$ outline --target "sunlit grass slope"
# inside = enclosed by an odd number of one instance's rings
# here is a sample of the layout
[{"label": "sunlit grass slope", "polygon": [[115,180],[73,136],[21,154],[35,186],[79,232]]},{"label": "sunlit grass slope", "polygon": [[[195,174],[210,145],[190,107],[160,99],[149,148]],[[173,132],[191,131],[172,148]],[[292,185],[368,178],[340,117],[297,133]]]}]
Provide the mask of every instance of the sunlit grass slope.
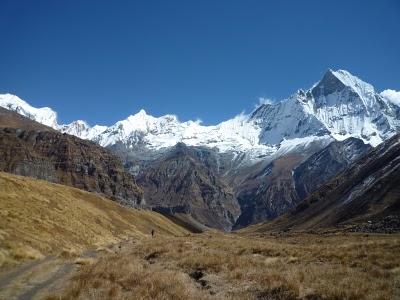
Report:
[{"label": "sunlit grass slope", "polygon": [[112,201],[91,193],[62,185],[54,184],[26,177],[17,176],[6,173],[0,172],[0,267],[5,267],[29,258],[39,258],[48,254],[55,254],[65,251],[78,252],[88,248],[101,246],[120,241],[129,236],[145,237],[149,235],[153,228],[158,235],[178,235],[187,234],[186,230],[170,221],[158,213],[124,207]]}]

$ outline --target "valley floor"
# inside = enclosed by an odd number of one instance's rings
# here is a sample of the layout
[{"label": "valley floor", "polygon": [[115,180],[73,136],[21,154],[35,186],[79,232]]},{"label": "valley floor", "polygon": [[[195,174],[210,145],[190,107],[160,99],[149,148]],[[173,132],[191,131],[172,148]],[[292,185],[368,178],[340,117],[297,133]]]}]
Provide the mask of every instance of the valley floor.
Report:
[{"label": "valley floor", "polygon": [[[32,275],[29,267],[4,285],[4,275],[0,280],[1,297],[12,299],[11,295],[20,295],[15,299],[216,299],[400,299],[400,235],[354,234],[337,233],[325,234],[313,234],[246,236],[239,234],[224,234],[217,232],[208,232],[201,234],[191,234],[177,237],[156,234],[155,237],[132,238],[112,247],[81,257],[58,259],[58,268],[44,268],[52,262],[51,258],[39,264],[43,270]],[[54,275],[46,277],[46,272]]]},{"label": "valley floor", "polygon": [[[154,212],[127,208],[105,198],[69,187],[0,172],[0,299],[158,299],[400,299],[400,234],[376,234],[333,232],[308,234],[304,233],[266,234],[254,233],[253,228],[234,233],[224,233],[215,231],[193,234],[159,214]],[[150,235],[155,229],[155,237]]]}]

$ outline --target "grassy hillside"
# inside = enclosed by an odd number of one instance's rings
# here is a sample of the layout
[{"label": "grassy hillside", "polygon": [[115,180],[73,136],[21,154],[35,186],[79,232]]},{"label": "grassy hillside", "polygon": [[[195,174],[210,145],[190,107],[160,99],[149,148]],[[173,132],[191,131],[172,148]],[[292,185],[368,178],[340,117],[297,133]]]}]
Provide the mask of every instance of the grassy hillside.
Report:
[{"label": "grassy hillside", "polygon": [[77,189],[30,178],[12,175],[0,171],[0,269],[30,258],[39,258],[48,254],[57,254],[63,251],[72,252],[78,252],[91,247],[98,247],[117,242],[128,237],[138,237],[148,236],[153,228],[158,235],[180,235],[187,234],[186,230],[175,224],[158,213],[123,207],[112,201],[94,194]]}]

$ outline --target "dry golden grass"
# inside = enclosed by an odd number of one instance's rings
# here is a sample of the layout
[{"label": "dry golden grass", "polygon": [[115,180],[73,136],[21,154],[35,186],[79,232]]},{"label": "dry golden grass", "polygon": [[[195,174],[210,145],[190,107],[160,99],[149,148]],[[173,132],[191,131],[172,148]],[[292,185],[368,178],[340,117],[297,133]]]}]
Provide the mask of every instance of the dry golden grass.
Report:
[{"label": "dry golden grass", "polygon": [[[307,234],[251,236],[244,233],[228,234],[212,231],[201,234],[191,234],[158,214],[142,210],[128,209],[101,197],[79,190],[29,178],[0,173],[0,262],[4,268],[29,258],[40,258],[51,253],[75,262],[79,272],[66,284],[64,292],[49,297],[49,299],[400,299],[400,235],[377,235],[332,233],[328,234]],[[103,254],[94,259],[79,253],[89,248]],[[117,251],[110,251],[107,245],[122,241],[123,248],[116,246]],[[150,238],[150,229],[156,229],[156,238]]]},{"label": "dry golden grass", "polygon": [[85,192],[74,188],[25,177],[17,176],[0,172],[0,268],[8,268],[26,259],[37,259],[49,254],[58,254],[62,256],[74,255],[88,248],[99,247],[118,242],[128,237],[141,237],[148,236],[153,228],[159,234],[165,234],[178,235],[187,234],[187,231],[159,214],[152,212],[123,207],[112,201],[91,193]]},{"label": "dry golden grass", "polygon": [[73,278],[61,299],[397,299],[400,295],[400,235],[371,235],[367,236],[356,234],[346,235],[340,234],[327,236],[300,234],[293,236],[283,236],[251,237],[235,234],[223,234],[215,232],[183,237],[160,237],[138,241],[122,253],[105,256],[92,265],[84,266],[79,274]]}]

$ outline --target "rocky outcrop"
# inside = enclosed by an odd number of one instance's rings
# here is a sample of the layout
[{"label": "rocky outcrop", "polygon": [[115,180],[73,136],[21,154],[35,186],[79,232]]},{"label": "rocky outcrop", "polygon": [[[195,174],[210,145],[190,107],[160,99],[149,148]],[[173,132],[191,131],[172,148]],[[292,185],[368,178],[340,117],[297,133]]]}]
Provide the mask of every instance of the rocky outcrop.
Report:
[{"label": "rocky outcrop", "polygon": [[[125,171],[119,158],[107,150],[90,141],[86,141],[70,135],[60,133],[21,116],[14,116],[12,112],[8,113],[3,110],[0,115],[0,170],[24,176],[29,176],[71,186],[92,192],[100,193],[111,198],[130,205],[140,204],[142,196],[142,191],[137,185],[133,176]],[[15,128],[3,128],[6,123]]]}]

